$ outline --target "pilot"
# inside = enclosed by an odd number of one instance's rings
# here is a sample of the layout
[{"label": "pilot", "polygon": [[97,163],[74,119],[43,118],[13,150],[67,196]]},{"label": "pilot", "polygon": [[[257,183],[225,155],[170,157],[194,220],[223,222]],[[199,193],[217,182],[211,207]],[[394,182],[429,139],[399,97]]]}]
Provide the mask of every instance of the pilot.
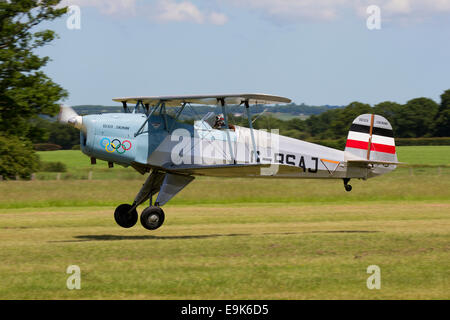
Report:
[{"label": "pilot", "polygon": [[223,114],[220,114],[216,116],[215,122],[213,128],[216,129],[222,129],[225,125],[224,121],[224,117]]}]

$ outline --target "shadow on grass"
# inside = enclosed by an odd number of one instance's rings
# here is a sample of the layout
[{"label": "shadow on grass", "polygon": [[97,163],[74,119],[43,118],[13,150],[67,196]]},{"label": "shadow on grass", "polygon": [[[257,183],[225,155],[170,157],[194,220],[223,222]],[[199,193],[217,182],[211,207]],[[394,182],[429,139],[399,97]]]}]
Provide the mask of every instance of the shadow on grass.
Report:
[{"label": "shadow on grass", "polygon": [[49,241],[50,242],[74,242],[97,241],[111,241],[134,240],[169,240],[192,239],[202,239],[222,237],[254,236],[277,235],[294,235],[314,233],[377,233],[381,231],[353,230],[331,230],[329,231],[321,231],[299,232],[270,233],[264,233],[252,234],[248,233],[230,234],[219,234],[197,235],[171,236],[165,236],[143,235],[135,236],[113,235],[83,235],[75,236],[75,240]]},{"label": "shadow on grass", "polygon": [[382,231],[377,231],[359,230],[331,230],[329,231],[317,231],[303,232],[306,233],[378,233]]}]

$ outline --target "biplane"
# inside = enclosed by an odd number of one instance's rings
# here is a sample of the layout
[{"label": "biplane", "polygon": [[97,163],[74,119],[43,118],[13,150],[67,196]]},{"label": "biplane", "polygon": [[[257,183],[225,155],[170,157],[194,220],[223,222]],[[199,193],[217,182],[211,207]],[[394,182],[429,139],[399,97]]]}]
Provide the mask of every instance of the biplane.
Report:
[{"label": "biplane", "polygon": [[[163,224],[165,215],[161,207],[193,181],[196,176],[228,177],[322,179],[342,179],[346,191],[351,191],[350,179],[370,179],[394,170],[398,164],[392,127],[385,118],[374,114],[364,114],[357,117],[350,126],[346,146],[343,151],[283,136],[272,131],[254,129],[250,109],[254,105],[286,104],[292,101],[287,98],[264,94],[221,94],[211,95],[131,97],[112,99],[122,104],[123,113],[109,113],[80,116],[72,108],[62,106],[58,120],[79,129],[81,151],[91,158],[91,163],[95,164],[97,159],[107,161],[111,168],[116,164],[126,167],[130,166],[143,175],[149,173],[142,187],[131,204],[121,204],[114,210],[115,223],[124,228],[134,227],[138,219],[137,207],[148,200],[150,205],[140,214],[140,222],[146,229],[155,230]],[[220,115],[210,112],[192,124],[180,120],[180,115],[193,105],[211,105],[219,108]],[[232,105],[242,106],[248,120],[248,127],[239,126],[229,123],[228,108]]]}]

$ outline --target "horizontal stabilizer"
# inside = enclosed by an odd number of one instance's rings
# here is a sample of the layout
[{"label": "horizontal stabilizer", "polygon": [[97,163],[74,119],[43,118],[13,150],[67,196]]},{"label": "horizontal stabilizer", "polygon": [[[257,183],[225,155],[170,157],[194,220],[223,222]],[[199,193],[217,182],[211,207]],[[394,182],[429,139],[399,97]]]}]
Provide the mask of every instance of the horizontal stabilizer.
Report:
[{"label": "horizontal stabilizer", "polygon": [[354,165],[363,164],[367,164],[365,165],[371,164],[390,165],[395,165],[404,164],[406,163],[394,161],[390,161],[372,160],[368,160],[360,159],[362,160],[357,159],[359,160],[347,160],[347,163],[350,164],[356,164]]}]

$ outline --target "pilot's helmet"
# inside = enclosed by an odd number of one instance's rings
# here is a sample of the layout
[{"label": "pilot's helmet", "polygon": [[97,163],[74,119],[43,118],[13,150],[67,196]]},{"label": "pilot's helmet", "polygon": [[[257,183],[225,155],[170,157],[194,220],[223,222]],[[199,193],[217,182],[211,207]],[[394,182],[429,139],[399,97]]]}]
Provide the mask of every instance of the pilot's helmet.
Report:
[{"label": "pilot's helmet", "polygon": [[224,121],[224,117],[223,114],[220,114],[216,116],[216,121],[220,122],[223,121]]}]

